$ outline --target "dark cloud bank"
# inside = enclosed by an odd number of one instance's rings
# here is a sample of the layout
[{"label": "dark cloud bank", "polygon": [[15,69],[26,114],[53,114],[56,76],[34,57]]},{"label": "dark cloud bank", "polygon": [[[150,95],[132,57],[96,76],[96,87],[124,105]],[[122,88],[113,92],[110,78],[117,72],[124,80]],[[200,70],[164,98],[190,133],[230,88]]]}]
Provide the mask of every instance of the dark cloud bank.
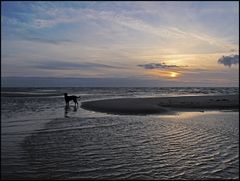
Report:
[{"label": "dark cloud bank", "polygon": [[222,65],[230,67],[233,65],[239,64],[239,55],[233,55],[229,56],[222,56],[222,57],[218,59],[218,63],[220,64],[224,64]]},{"label": "dark cloud bank", "polygon": [[[119,78],[115,77],[109,78],[108,77],[104,78],[72,78],[70,77],[66,78],[48,77],[2,77],[1,80],[1,86],[4,87],[144,87],[167,86],[171,86],[173,82],[170,82],[162,80],[149,80],[138,78],[131,78],[133,77],[125,78]],[[178,83],[174,81],[175,85]]]},{"label": "dark cloud bank", "polygon": [[[109,78],[75,78],[67,77],[69,78],[43,77],[1,77],[1,86],[4,87],[187,87],[185,86],[192,87],[198,87],[205,86],[209,87],[223,86],[223,84],[218,84],[212,81],[206,80],[208,81],[190,81],[188,82],[170,81],[160,79],[156,79],[152,80],[140,78],[136,78],[131,77],[127,78],[119,78],[115,77]],[[225,86],[236,87],[237,85],[235,82],[230,84],[224,85]]]},{"label": "dark cloud bank", "polygon": [[66,62],[56,61],[48,61],[48,62],[41,63],[43,62],[38,62],[38,64],[33,66],[33,67],[42,69],[55,70],[70,70],[87,69],[106,68],[120,68],[122,67],[113,66],[104,64],[96,63],[83,62],[81,63]]}]

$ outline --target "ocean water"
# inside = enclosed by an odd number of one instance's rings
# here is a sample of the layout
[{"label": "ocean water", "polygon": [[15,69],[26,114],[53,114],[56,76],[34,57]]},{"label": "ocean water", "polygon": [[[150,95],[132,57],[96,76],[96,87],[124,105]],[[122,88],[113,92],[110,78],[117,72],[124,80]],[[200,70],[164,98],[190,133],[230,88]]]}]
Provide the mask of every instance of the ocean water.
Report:
[{"label": "ocean water", "polygon": [[122,179],[158,179],[239,179],[239,112],[228,111],[182,112],[175,115],[147,115],[143,116],[131,115],[113,115],[85,110],[80,107],[76,108],[72,105],[66,110],[63,96],[64,92],[81,96],[80,104],[83,101],[120,97],[139,97],[205,95],[234,94],[239,92],[239,88],[199,88],[194,88],[2,88],[1,103],[1,179]]}]

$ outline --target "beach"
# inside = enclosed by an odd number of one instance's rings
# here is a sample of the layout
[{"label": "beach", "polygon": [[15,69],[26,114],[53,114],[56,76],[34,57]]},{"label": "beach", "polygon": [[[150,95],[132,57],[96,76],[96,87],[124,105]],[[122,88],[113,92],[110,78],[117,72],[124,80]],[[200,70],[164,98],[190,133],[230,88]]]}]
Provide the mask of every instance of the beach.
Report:
[{"label": "beach", "polygon": [[201,111],[208,110],[214,110],[235,109],[239,109],[239,95],[235,95],[222,95],[200,96],[190,96],[168,97],[162,97],[140,98],[128,98],[112,99],[100,100],[94,101],[82,102],[82,108],[90,110],[109,113],[118,114],[140,114],[163,113],[170,113],[174,111],[186,111],[197,110]]},{"label": "beach", "polygon": [[[239,118],[237,88],[14,88],[3,90],[1,112],[1,154],[2,158],[1,167],[1,180],[57,180],[79,179],[96,180],[145,180],[169,180],[174,179],[178,180],[239,179]],[[74,107],[73,101],[66,109],[63,92],[82,97],[79,100],[79,107]],[[103,105],[114,108],[114,113],[108,110],[100,111]],[[130,116],[120,111],[129,109],[136,108]],[[82,107],[90,104],[92,109]],[[152,114],[152,109],[160,112]],[[94,106],[98,106],[95,111],[92,110]],[[206,103],[209,98],[208,109]],[[200,102],[205,111],[200,107]],[[147,110],[151,113],[146,114]],[[193,108],[195,104],[197,108]]]}]

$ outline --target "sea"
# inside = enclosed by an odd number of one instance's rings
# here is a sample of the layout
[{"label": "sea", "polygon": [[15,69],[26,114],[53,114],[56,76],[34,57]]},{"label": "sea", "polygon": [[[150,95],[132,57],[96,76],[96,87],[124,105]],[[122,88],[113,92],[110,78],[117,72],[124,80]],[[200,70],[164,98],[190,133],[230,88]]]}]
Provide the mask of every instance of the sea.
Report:
[{"label": "sea", "polygon": [[[186,180],[213,179],[239,179],[239,111],[226,111],[182,112],[172,115],[151,114],[147,115],[114,115],[86,110],[81,108],[81,102],[102,99],[129,97],[153,97],[215,95],[239,94],[239,87],[177,87],[155,88],[84,88],[80,87],[70,88],[5,88],[1,87],[1,179],[15,180],[20,179],[28,180],[39,179],[43,180],[52,179],[66,180],[71,179],[85,179],[132,180],[169,180],[182,179]],[[77,109],[72,102],[70,108],[66,108],[63,93],[66,92],[71,95],[81,96]]]}]

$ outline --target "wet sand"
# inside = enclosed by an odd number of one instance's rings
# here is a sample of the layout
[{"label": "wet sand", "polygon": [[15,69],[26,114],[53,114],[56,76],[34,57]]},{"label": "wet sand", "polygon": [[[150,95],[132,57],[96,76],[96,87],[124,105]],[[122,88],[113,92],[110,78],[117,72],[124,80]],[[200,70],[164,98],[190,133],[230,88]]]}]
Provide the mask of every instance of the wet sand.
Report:
[{"label": "wet sand", "polygon": [[239,109],[239,94],[235,95],[228,95],[206,96],[192,96],[170,97],[165,97],[143,98],[128,98],[110,99],[82,102],[81,107],[85,109],[100,112],[110,113],[117,114],[150,114],[157,113],[166,114],[171,113],[177,111],[186,111],[197,110],[201,111],[208,110],[224,110],[233,109],[231,110]]}]

